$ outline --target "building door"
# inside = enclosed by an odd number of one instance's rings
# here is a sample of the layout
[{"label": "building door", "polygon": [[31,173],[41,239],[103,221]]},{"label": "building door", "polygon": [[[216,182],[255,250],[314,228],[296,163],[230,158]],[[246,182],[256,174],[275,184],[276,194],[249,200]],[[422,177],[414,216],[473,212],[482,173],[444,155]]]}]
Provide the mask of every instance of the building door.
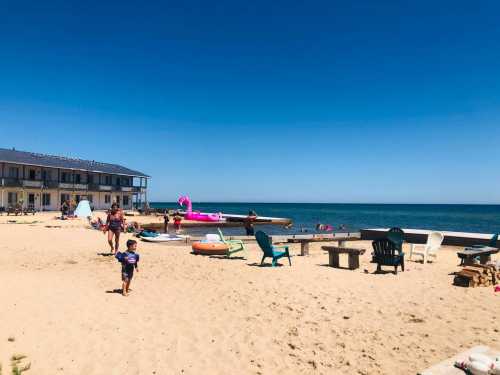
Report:
[{"label": "building door", "polygon": [[65,201],[69,201],[70,199],[70,195],[68,194],[62,193],[61,195],[61,199],[60,204],[62,205]]},{"label": "building door", "polygon": [[77,205],[81,200],[81,195],[77,194],[76,196],[75,194],[75,201]]},{"label": "building door", "polygon": [[28,196],[28,207],[34,207],[35,205],[35,194],[33,193],[29,193]]},{"label": "building door", "polygon": [[44,208],[47,207],[51,205],[51,197],[50,193],[43,193],[42,196],[42,205]]},{"label": "building door", "polygon": [[8,192],[8,205],[11,206],[15,206],[18,202],[18,196],[17,192]]},{"label": "building door", "polygon": [[117,195],[116,198],[116,202],[120,207],[120,196]]}]

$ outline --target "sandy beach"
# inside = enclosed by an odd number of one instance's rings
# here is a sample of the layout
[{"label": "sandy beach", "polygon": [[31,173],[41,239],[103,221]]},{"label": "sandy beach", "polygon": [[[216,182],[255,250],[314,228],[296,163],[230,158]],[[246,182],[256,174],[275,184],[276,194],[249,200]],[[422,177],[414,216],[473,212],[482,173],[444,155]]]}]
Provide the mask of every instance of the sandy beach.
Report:
[{"label": "sandy beach", "polygon": [[[371,244],[365,241],[350,242],[350,246],[368,249],[361,261],[361,269],[354,271],[327,267],[328,257],[319,244],[311,244],[311,255],[307,257],[292,256],[292,268],[284,261],[282,268],[259,267],[261,253],[255,244],[248,244],[248,259],[224,259],[191,255],[188,245],[139,243],[140,269],[132,283],[132,292],[127,298],[120,295],[120,266],[114,257],[99,255],[108,251],[105,236],[78,220],[65,221],[51,220],[55,213],[18,217],[0,216],[0,265],[0,298],[2,302],[0,325],[0,358],[4,371],[9,371],[9,357],[16,353],[25,354],[32,367],[28,374],[345,374],[410,374],[475,345],[500,346],[500,293],[494,293],[492,288],[461,288],[452,286],[453,272],[458,270],[457,248],[443,247],[436,264],[424,264],[407,261],[407,272],[374,274],[375,265],[369,263]],[[40,220],[35,224],[8,224],[7,220],[29,221]],[[300,254],[300,245],[292,245],[292,253]],[[125,241],[132,235],[122,235],[122,248]]]}]

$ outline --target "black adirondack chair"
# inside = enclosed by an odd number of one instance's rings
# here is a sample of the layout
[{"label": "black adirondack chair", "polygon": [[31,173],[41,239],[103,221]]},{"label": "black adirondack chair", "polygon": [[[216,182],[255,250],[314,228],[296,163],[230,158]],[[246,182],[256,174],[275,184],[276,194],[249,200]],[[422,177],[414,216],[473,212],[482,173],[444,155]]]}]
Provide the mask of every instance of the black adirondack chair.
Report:
[{"label": "black adirondack chair", "polygon": [[377,272],[381,272],[381,266],[394,266],[394,271],[396,275],[397,273],[398,266],[401,266],[402,271],[404,272],[404,253],[398,250],[396,244],[392,241],[388,239],[379,239],[372,242],[372,246],[374,251],[372,254],[372,262],[377,264]]},{"label": "black adirondack chair", "polygon": [[399,252],[403,252],[404,232],[402,229],[397,227],[392,227],[387,233],[386,238],[390,240],[396,244],[396,247]]}]

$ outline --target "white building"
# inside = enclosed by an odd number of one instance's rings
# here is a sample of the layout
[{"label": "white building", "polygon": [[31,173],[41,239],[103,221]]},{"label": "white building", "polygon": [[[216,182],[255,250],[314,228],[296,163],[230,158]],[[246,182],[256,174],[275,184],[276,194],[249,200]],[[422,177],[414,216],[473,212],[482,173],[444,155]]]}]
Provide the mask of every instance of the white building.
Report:
[{"label": "white building", "polygon": [[108,209],[113,202],[119,203],[122,208],[131,209],[134,204],[142,205],[147,202],[147,184],[150,177],[144,173],[132,170],[119,165],[56,156],[46,155],[0,148],[0,207],[7,209],[20,203],[24,208],[31,207],[37,210],[59,210],[63,201],[69,199],[77,202],[85,198],[89,200],[95,209]]}]

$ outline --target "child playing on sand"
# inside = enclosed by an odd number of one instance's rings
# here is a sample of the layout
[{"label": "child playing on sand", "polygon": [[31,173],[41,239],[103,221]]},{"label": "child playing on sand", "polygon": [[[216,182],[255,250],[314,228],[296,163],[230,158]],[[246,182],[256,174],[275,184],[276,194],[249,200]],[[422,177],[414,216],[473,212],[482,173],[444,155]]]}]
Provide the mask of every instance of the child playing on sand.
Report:
[{"label": "child playing on sand", "polygon": [[127,296],[130,290],[129,289],[132,278],[135,270],[139,273],[138,266],[139,258],[139,254],[136,253],[137,243],[135,240],[128,240],[126,244],[127,248],[127,251],[123,253],[119,252],[115,256],[122,266],[122,272],[121,270],[122,278],[122,292],[123,296]]}]

